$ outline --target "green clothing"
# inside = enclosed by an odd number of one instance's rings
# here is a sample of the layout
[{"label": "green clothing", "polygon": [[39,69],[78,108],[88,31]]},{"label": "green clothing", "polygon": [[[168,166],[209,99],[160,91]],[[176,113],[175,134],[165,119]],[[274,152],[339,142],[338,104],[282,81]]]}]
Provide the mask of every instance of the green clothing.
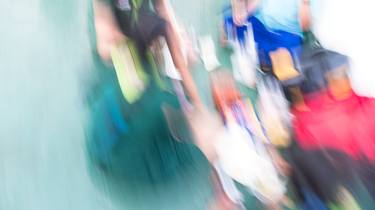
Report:
[{"label": "green clothing", "polygon": [[[173,139],[168,127],[166,119],[162,110],[164,106],[168,106],[178,110],[180,107],[176,96],[169,91],[172,88],[162,89],[152,73],[155,67],[149,61],[149,59],[143,58],[142,65],[149,79],[148,85],[143,94],[137,101],[131,104],[127,102],[121,92],[114,69],[99,69],[102,78],[98,79],[97,89],[92,101],[88,139],[88,147],[91,158],[105,168],[113,175],[119,176],[125,180],[131,180],[132,182],[149,183],[162,183],[174,178],[190,168],[199,167],[199,165],[208,165],[197,148],[191,144],[179,142]],[[165,85],[169,86],[168,80],[164,79]]]},{"label": "green clothing", "polygon": [[[180,142],[173,139],[162,110],[164,106],[168,106],[180,113],[180,106],[176,96],[172,92],[171,86],[167,80],[163,78],[166,88],[162,88],[155,76],[153,64],[141,54],[142,65],[148,77],[148,85],[143,94],[138,100],[131,104],[127,102],[123,96],[113,66],[103,65],[95,50],[93,54],[97,77],[89,98],[90,104],[89,123],[87,137],[87,150],[92,164],[93,178],[97,179],[98,187],[106,194],[113,194],[109,197],[115,200],[128,209],[147,210],[151,209],[160,210],[188,210],[192,209],[201,210],[205,209],[212,196],[210,177],[210,167],[205,157],[192,143]],[[103,171],[106,177],[103,184]],[[96,43],[93,36],[92,45]],[[95,31],[92,24],[91,31]],[[95,45],[92,49],[96,49]]]}]

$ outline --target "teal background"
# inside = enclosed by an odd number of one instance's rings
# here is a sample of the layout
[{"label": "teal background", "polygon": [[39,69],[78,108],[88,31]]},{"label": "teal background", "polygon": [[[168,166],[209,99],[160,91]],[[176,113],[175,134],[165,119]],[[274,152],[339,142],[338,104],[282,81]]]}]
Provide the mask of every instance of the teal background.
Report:
[{"label": "teal background", "polygon": [[[19,0],[15,1],[4,0],[0,1],[0,99],[0,210],[112,210],[123,209],[136,210],[140,209],[167,210],[202,210],[211,196],[207,163],[199,152],[195,153],[197,160],[202,160],[174,180],[163,186],[153,186],[152,190],[146,186],[130,187],[121,180],[110,179],[90,164],[87,158],[85,143],[87,121],[89,112],[88,106],[95,96],[95,85],[106,79],[107,66],[99,61],[94,51],[93,21],[90,2],[86,0]],[[216,41],[221,5],[215,1],[191,1],[173,0],[173,4],[180,20],[189,27],[194,25],[197,35],[211,34]],[[199,63],[194,73],[201,90],[208,90],[208,75]],[[207,103],[212,105],[208,92],[202,91],[202,95]],[[218,51],[223,63],[225,63],[225,52]]]}]

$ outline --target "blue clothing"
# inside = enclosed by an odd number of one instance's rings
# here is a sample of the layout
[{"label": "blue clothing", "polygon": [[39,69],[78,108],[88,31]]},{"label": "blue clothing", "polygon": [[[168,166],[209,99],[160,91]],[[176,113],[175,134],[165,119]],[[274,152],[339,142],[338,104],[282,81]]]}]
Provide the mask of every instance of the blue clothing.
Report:
[{"label": "blue clothing", "polygon": [[[248,18],[248,20],[252,27],[255,41],[257,45],[258,56],[261,63],[267,65],[271,65],[271,61],[269,56],[269,52],[277,50],[279,48],[285,48],[290,51],[291,55],[295,58],[299,54],[297,50],[302,45],[303,39],[301,36],[286,31],[280,30],[275,30],[271,31],[266,28],[260,20],[253,16],[252,16]],[[232,15],[225,18],[225,28],[229,39],[237,39],[243,45],[246,41],[246,33],[248,29],[247,26],[235,26]]]},{"label": "blue clothing", "polygon": [[294,34],[296,34],[302,37],[302,31],[299,20],[299,11],[303,0],[261,0],[261,2],[257,10],[255,15],[268,29],[273,30],[280,30],[288,32]]},{"label": "blue clothing", "polygon": [[255,42],[257,43],[258,54],[261,64],[262,62],[267,65],[271,65],[271,61],[269,55],[269,53],[278,49],[279,48],[286,48],[291,54],[294,59],[299,54],[298,51],[302,45],[303,39],[301,36],[281,30],[276,30],[270,31],[255,17],[249,17],[248,21],[252,24]]},{"label": "blue clothing", "polygon": [[[256,11],[254,15],[256,17],[270,30],[280,30],[284,31],[301,36],[303,36],[303,32],[300,23],[300,9],[304,1],[300,0],[262,0]],[[310,0],[310,13],[313,20],[319,9],[319,0]]]}]

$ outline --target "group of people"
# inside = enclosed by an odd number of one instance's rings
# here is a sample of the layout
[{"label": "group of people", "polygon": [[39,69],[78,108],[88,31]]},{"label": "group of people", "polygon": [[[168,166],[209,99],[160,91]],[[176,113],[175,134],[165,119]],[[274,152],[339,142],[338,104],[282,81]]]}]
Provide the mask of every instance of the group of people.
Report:
[{"label": "group of people", "polygon": [[[192,155],[193,148],[185,143],[194,142],[210,162],[214,169],[213,184],[223,180],[221,172],[217,165],[217,148],[212,142],[220,128],[229,126],[232,121],[240,125],[245,120],[235,114],[252,108],[253,122],[257,121],[263,138],[268,140],[266,149],[277,172],[289,179],[287,186],[295,191],[292,197],[284,190],[279,190],[286,195],[279,196],[275,202],[263,202],[266,209],[296,208],[301,209],[361,209],[360,187],[375,199],[374,187],[371,181],[374,176],[375,154],[375,122],[371,117],[375,109],[375,102],[372,98],[360,97],[352,91],[347,73],[350,63],[346,56],[323,48],[312,32],[313,15],[316,5],[315,0],[232,0],[229,14],[224,14],[222,41],[225,45],[233,41],[245,47],[247,42],[255,42],[261,82],[270,79],[277,82],[279,100],[286,99],[290,105],[279,112],[286,112],[284,116],[292,115],[291,119],[282,120],[283,127],[275,127],[275,117],[263,117],[267,109],[253,109],[251,103],[245,103],[240,92],[236,90],[235,83],[227,73],[212,73],[213,95],[220,118],[212,117],[203,102],[189,70],[188,60],[183,52],[183,43],[173,10],[166,0],[94,0],[94,8],[97,52],[103,61],[114,65],[113,82],[103,93],[102,99],[93,110],[94,119],[91,124],[92,156],[102,169],[121,174],[122,178],[137,182],[153,181],[160,182],[167,180],[193,162],[180,160]],[[175,83],[159,76],[158,63],[152,53],[162,38],[164,40],[183,84],[182,89],[193,108],[187,109],[178,94],[171,94],[171,90],[176,90]],[[218,184],[215,203],[209,206],[213,209],[237,209],[245,206],[233,200],[233,189],[228,191],[228,185]],[[281,135],[291,141],[277,152],[278,145],[272,145]],[[107,121],[98,123],[96,116],[101,116],[107,112]],[[275,90],[265,90],[270,86],[264,85],[259,90],[274,92],[269,94],[271,103]],[[178,121],[171,119],[171,106],[174,118],[179,113]],[[201,129],[202,122],[213,123]],[[298,201],[292,206],[290,196]],[[280,129],[286,130],[288,135],[281,134]],[[253,40],[248,39],[249,32],[253,34]],[[129,170],[129,164],[137,167]],[[138,92],[129,97],[131,91]],[[237,135],[227,135],[237,139]],[[185,129],[192,132],[180,132]]]}]

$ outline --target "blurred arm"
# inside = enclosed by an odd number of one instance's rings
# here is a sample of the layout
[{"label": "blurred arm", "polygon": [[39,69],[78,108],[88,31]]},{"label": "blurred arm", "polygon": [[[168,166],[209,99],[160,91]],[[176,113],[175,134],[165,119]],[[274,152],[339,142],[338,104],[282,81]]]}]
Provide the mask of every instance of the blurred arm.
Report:
[{"label": "blurred arm", "polygon": [[254,14],[259,5],[261,0],[231,0],[232,8],[232,14],[234,22],[237,25],[243,25],[247,20],[248,16],[250,16]]},{"label": "blurred arm", "polygon": [[99,0],[94,0],[94,16],[96,35],[97,49],[98,53],[102,59],[109,61],[111,56],[110,54],[112,48],[115,43],[124,38],[124,36],[121,32],[113,15],[111,7],[105,1]]},{"label": "blurred arm", "polygon": [[155,8],[158,14],[167,21],[166,34],[166,40],[175,66],[179,71],[182,77],[184,85],[187,91],[193,102],[193,104],[199,108],[204,108],[202,103],[197,89],[194,81],[190,73],[183,55],[182,51],[181,38],[178,32],[178,26],[172,9],[166,0],[156,0],[155,4]]},{"label": "blurred arm", "polygon": [[248,0],[247,7],[248,14],[252,15],[256,10],[260,4],[261,2],[261,0]]},{"label": "blurred arm", "polygon": [[311,26],[312,22],[310,4],[310,0],[302,0],[302,3],[300,9],[300,22],[302,30],[305,31],[309,30]]}]

